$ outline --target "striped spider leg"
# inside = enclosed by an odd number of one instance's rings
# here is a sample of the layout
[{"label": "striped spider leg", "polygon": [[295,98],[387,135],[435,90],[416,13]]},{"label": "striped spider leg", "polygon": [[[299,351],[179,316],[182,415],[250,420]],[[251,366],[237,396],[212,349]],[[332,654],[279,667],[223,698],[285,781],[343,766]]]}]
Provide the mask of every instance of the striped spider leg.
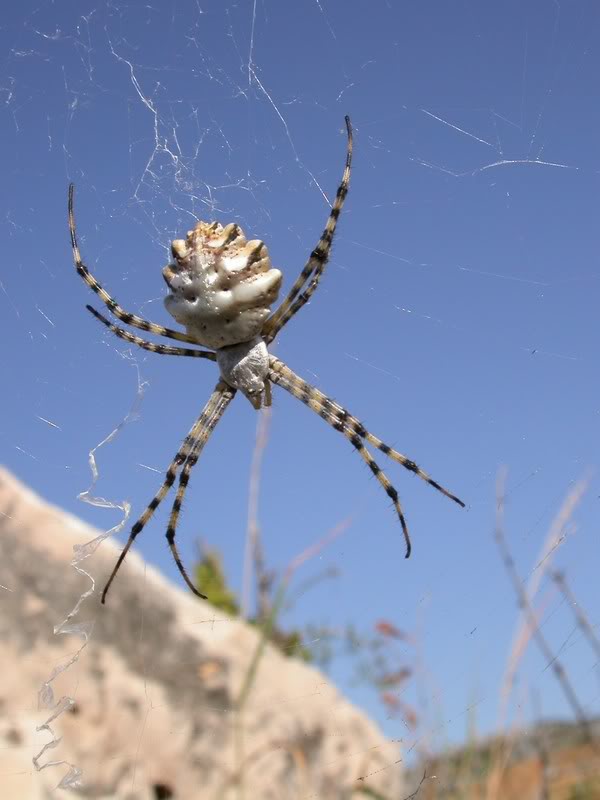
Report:
[{"label": "striped spider leg", "polygon": [[74,261],[77,272],[84,281],[102,300],[112,314],[124,323],[153,334],[190,343],[199,344],[193,336],[167,328],[156,323],[148,321],[123,309],[100,284],[82,261],[77,239],[74,212],[74,185],[70,183],[68,197],[68,214],[69,228]]},{"label": "striped spider leg", "polygon": [[191,471],[197,462],[205,444],[208,440],[229,404],[235,395],[237,390],[230,387],[224,381],[220,381],[214,393],[219,393],[215,410],[212,416],[200,431],[197,441],[193,446],[180,475],[178,488],[169,519],[166,536],[172,555],[183,578],[193,593],[199,597],[207,599],[205,595],[198,591],[188,576],[181,559],[175,543],[175,537],[177,525]]},{"label": "striped spider leg", "polygon": [[393,460],[400,464],[459,505],[465,508],[465,503],[434,480],[414,462],[385,443],[367,430],[361,422],[344,408],[316,388],[306,382],[282,362],[271,355],[270,360],[269,379],[305,404],[335,429],[344,434],[370,469],[392,501],[400,521],[406,545],[406,559],[410,556],[412,547],[408,528],[399,499],[398,493],[365,446],[363,439]]},{"label": "striped spider leg", "polygon": [[148,351],[160,354],[192,357],[208,359],[212,361],[216,361],[216,354],[211,351],[179,347],[175,347],[168,345],[156,344],[145,340],[120,327],[116,326],[94,308],[90,305],[86,305],[86,309],[91,312],[94,317],[104,325],[119,338],[136,345]]},{"label": "striped spider leg", "polygon": [[205,595],[198,591],[191,581],[183,565],[175,543],[175,535],[177,522],[191,470],[196,463],[202,450],[230,402],[236,394],[236,390],[220,381],[169,466],[163,483],[146,509],[133,526],[128,539],[108,579],[101,596],[101,603],[105,603],[107,594],[114,579],[129,550],[175,482],[179,470],[183,464],[179,485],[170,518],[166,536],[174,559],[181,574],[189,588],[198,596],[205,599]]},{"label": "striped spider leg", "polygon": [[[318,243],[311,253],[309,259],[283,302],[266,322],[263,331],[263,338],[268,345],[272,342],[278,333],[310,298],[316,289],[328,262],[338,220],[349,189],[353,149],[353,133],[349,116],[345,116],[345,121],[347,133],[347,149],[345,166],[342,178],[323,233]],[[304,286],[310,279],[308,287],[300,294]]]}]

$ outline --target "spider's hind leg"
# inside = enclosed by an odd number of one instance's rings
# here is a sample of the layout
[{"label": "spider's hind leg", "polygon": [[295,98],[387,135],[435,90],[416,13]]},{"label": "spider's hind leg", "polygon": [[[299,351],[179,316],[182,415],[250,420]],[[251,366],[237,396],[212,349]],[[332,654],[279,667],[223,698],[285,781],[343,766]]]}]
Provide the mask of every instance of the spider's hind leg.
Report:
[{"label": "spider's hind leg", "polygon": [[363,438],[390,458],[400,464],[459,505],[464,508],[466,504],[455,495],[436,481],[412,460],[409,459],[398,451],[386,444],[380,439],[365,429],[359,421],[352,417],[352,423],[356,422],[363,429],[361,434]]},{"label": "spider's hind leg", "polygon": [[202,594],[193,584],[183,564],[175,542],[176,529],[191,471],[197,462],[204,446],[237,391],[222,382],[216,387],[220,394],[213,412],[201,429],[180,474],[179,484],[169,520],[166,536],[173,558],[183,579],[194,594],[202,599],[206,599],[206,595]]},{"label": "spider's hind leg", "polygon": [[[272,357],[270,378],[273,382],[278,384],[304,403],[334,428],[347,438],[367,465],[393,503],[401,525],[406,545],[406,559],[410,556],[412,547],[408,528],[397,491],[365,446],[359,433],[331,414],[329,406],[320,399],[314,388],[297,376],[281,362]],[[324,399],[331,403],[326,397],[322,395]]]},{"label": "spider's hind leg", "polygon": [[369,432],[361,422],[340,405],[306,382],[275,357],[270,357],[270,379],[283,388],[310,408],[335,429],[343,434],[350,442],[367,464],[394,504],[401,524],[407,547],[406,557],[410,556],[411,548],[410,538],[397,492],[385,474],[377,464],[363,442],[368,442],[445,495],[463,507],[465,503],[434,480],[413,461],[397,451]]},{"label": "spider's hind leg", "polygon": [[[224,409],[234,395],[234,391],[220,382],[189,432],[168,468],[165,478],[160,488],[146,509],[132,527],[129,537],[108,579],[101,596],[101,603],[105,604],[108,591],[130,548],[169,491],[175,481],[179,469],[188,459],[200,442],[199,452],[214,428]],[[224,395],[229,399],[222,406]]]},{"label": "spider's hind leg", "polygon": [[331,420],[326,418],[330,425],[341,431],[347,438],[370,469],[373,474],[379,482],[388,496],[392,501],[400,521],[401,526],[406,545],[406,549],[405,558],[409,558],[412,550],[412,546],[409,531],[400,502],[398,492],[381,469],[365,446],[359,435],[342,428],[338,428]]},{"label": "spider's hind leg", "polygon": [[462,507],[465,507],[465,503],[435,480],[425,471],[412,460],[390,446],[366,429],[361,421],[336,402],[327,396],[317,388],[310,385],[272,355],[270,363],[272,372],[276,372],[277,380],[271,376],[273,380],[310,407],[324,419],[335,428],[346,435],[353,434],[358,436],[407,469],[415,474],[431,486]]}]

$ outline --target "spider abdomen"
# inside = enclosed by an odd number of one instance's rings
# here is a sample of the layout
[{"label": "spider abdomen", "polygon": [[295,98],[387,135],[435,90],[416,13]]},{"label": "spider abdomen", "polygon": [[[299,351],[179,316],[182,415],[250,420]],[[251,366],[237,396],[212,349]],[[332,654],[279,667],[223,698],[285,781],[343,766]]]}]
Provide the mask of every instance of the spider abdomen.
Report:
[{"label": "spider abdomen", "polygon": [[184,240],[173,240],[172,245],[173,260],[162,272],[171,293],[165,299],[166,309],[201,345],[215,349],[252,341],[260,332],[278,295],[282,280],[282,272],[272,267],[267,248],[261,240],[246,240],[241,228],[233,223],[224,227],[217,223],[208,223],[200,221]]}]

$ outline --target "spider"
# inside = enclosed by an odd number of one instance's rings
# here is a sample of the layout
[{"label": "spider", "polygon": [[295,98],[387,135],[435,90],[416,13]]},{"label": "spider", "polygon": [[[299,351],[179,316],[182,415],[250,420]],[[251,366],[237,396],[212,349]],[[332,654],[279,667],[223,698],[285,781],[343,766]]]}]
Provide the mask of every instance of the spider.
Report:
[{"label": "spider", "polygon": [[153,343],[115,325],[90,305],[85,307],[117,337],[154,353],[216,361],[220,370],[220,380],[169,466],[162,485],[135,524],[103,590],[100,602],[105,603],[108,591],[127,553],[179,476],[179,482],[168,525],[166,536],[172,555],[184,581],[196,596],[207,599],[193,584],[181,560],[175,541],[178,518],[191,472],[211,434],[239,389],[256,409],[271,405],[271,384],[278,385],[302,402],[348,439],[391,499],[401,524],[408,558],[411,552],[411,541],[398,493],[365,446],[365,441],[463,507],[464,503],[432,478],[414,462],[368,431],[361,421],[336,402],[295,374],[288,366],[268,352],[268,348],[282,329],[309,300],[317,288],[328,261],[337,224],[349,187],[353,147],[351,120],[346,115],[347,147],[344,171],[323,234],[282,304],[272,314],[269,307],[276,301],[282,280],[281,271],[272,268],[266,245],[260,240],[247,241],[239,225],[198,222],[185,240],[174,240],[171,246],[173,260],[162,270],[169,292],[164,302],[168,312],[187,332],[172,330],[126,311],[103,288],[82,261],[77,240],[74,213],[74,185],[69,185],[68,214],[71,243],[76,271],[105,304],[112,315],[125,324],[152,334],[211,349],[199,349]]}]

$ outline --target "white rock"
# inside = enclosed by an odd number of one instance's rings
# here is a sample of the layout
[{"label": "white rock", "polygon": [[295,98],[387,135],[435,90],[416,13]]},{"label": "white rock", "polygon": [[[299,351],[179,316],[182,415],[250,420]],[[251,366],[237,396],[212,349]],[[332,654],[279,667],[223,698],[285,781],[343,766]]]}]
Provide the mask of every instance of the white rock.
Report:
[{"label": "white rock", "polygon": [[[243,779],[246,800],[354,800],[353,786],[368,786],[393,800],[401,796],[402,768],[397,746],[387,741],[366,716],[345,700],[320,672],[267,646],[242,717],[235,716],[234,705],[260,639],[256,630],[174,587],[132,552],[127,559],[104,607],[100,606],[97,593],[85,601],[73,623],[94,622],[90,642],[81,652],[77,661],[52,682],[55,699],[69,694],[76,702],[72,712],[62,713],[51,725],[62,741],[45,755],[48,760],[64,760],[82,769],[86,799],[151,800],[161,797],[182,800],[232,800],[239,797],[235,779]],[[35,772],[30,760],[50,737],[34,730],[51,712],[37,709],[38,691],[55,666],[67,662],[82,644],[77,636],[53,635],[53,627],[63,620],[90,583],[69,565],[73,546],[96,538],[98,531],[38,498],[7,472],[0,469],[0,585],[0,620],[2,640],[2,682],[0,686],[0,797],[15,800],[35,800],[60,796],[53,791],[67,770],[63,765]],[[119,548],[107,539],[82,566],[95,576],[100,587],[114,563]],[[236,725],[243,726],[242,750],[236,748]]]}]

